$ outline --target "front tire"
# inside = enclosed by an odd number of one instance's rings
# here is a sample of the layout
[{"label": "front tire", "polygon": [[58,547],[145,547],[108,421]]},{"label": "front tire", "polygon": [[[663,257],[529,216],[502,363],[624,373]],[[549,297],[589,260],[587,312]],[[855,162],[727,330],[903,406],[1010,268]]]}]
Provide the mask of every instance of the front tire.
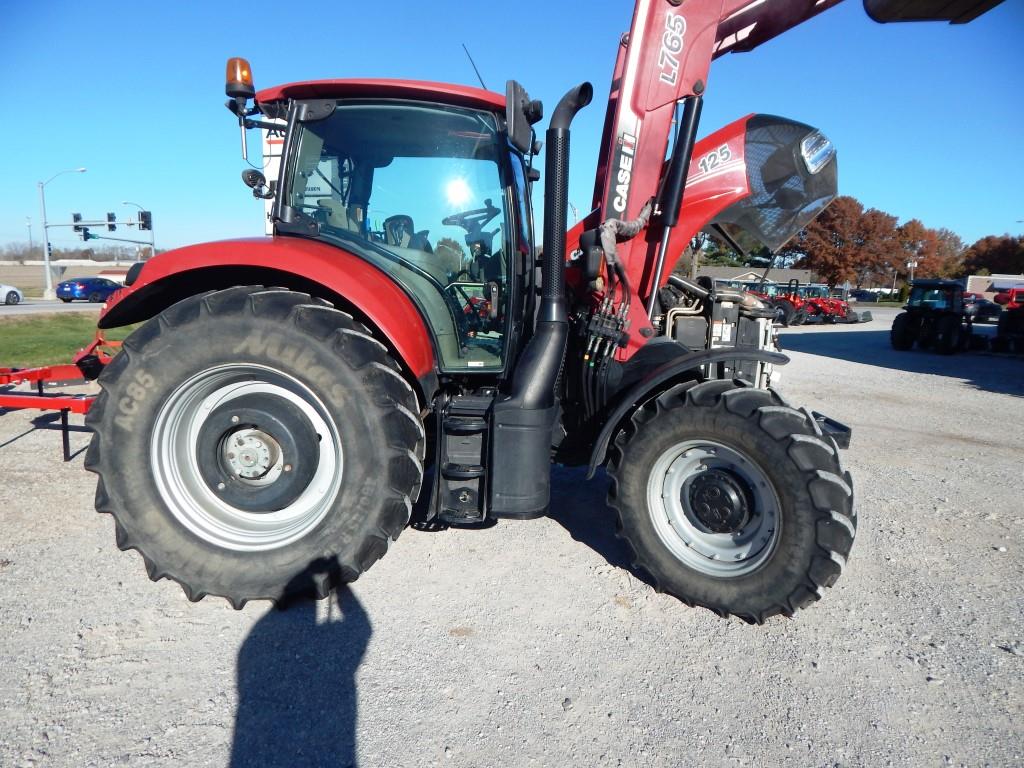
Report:
[{"label": "front tire", "polygon": [[98,474],[96,509],[113,515],[118,547],[140,551],[152,580],[167,577],[178,581],[191,601],[218,594],[240,609],[250,599],[280,600],[301,595],[324,597],[339,583],[352,581],[379,559],[405,526],[422,479],[423,430],[414,393],[383,346],[349,316],[303,293],[240,287],[185,299],[135,331],[98,380],[102,389],[86,420],[95,433],[86,458],[86,468]]},{"label": "front tire", "polygon": [[890,336],[891,346],[898,351],[907,351],[912,349],[919,330],[918,323],[917,324],[909,313],[903,312],[894,319],[890,332]]},{"label": "front tire", "polygon": [[775,305],[776,309],[781,315],[781,321],[785,328],[795,324],[794,320],[796,313],[794,306],[789,300],[781,299],[776,301]]},{"label": "front tire", "polygon": [[657,587],[690,605],[701,605],[723,616],[732,614],[754,624],[778,614],[790,615],[820,598],[822,589],[837,582],[851,549],[856,529],[850,476],[842,470],[834,442],[823,436],[811,416],[787,406],[776,393],[719,381],[679,384],[637,410],[627,428],[616,438],[609,470],[613,480],[608,503],[618,512],[622,536],[634,551],[634,563],[652,576]]}]

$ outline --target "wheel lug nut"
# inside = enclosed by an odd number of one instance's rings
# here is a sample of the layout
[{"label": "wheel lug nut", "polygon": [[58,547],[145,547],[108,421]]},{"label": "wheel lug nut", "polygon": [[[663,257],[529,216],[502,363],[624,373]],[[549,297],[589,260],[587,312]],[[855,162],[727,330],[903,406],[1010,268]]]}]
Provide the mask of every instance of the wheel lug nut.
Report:
[{"label": "wheel lug nut", "polygon": [[223,482],[219,482],[217,486],[218,490],[224,490],[226,486],[225,485]]},{"label": "wheel lug nut", "polygon": [[231,422],[234,423],[238,423],[239,421],[239,417],[236,415],[231,417]]},{"label": "wheel lug nut", "polygon": [[292,465],[288,464],[285,464],[283,468],[284,472],[288,472],[292,471]]}]

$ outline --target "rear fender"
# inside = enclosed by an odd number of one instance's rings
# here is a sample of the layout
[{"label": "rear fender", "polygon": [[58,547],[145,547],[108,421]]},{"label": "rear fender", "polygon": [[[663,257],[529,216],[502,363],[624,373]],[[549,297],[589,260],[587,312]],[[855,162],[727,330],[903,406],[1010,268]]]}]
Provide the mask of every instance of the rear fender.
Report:
[{"label": "rear fender", "polygon": [[611,439],[623,426],[626,420],[640,407],[678,382],[700,377],[700,368],[706,364],[729,360],[752,361],[763,361],[777,366],[786,365],[790,361],[786,355],[765,350],[740,350],[725,348],[684,354],[657,367],[623,394],[614,409],[609,414],[592,450],[586,479],[592,478],[598,466],[604,463]]},{"label": "rear fender", "polygon": [[376,338],[387,346],[419,389],[424,401],[429,401],[437,387],[435,356],[432,337],[419,309],[409,296],[388,274],[365,260],[339,248],[314,241],[295,238],[277,237],[205,243],[163,253],[145,263],[130,286],[112,295],[100,317],[99,328],[106,329],[150,319],[180,300],[208,291],[239,285],[259,285],[276,286],[306,292],[329,301],[374,328]]}]

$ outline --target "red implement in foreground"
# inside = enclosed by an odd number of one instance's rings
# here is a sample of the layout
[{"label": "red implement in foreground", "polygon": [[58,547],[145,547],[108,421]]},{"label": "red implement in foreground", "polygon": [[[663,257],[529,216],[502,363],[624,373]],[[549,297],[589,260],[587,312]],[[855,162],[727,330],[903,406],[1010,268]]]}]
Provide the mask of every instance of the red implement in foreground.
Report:
[{"label": "red implement in foreground", "polygon": [[[26,368],[0,367],[0,409],[12,410],[17,409],[55,410],[60,411],[64,461],[70,460],[68,413],[86,414],[97,396],[80,394],[71,395],[46,393],[44,385],[48,382],[75,382],[83,380],[93,380],[112,359],[121,345],[121,341],[107,341],[102,332],[98,330],[92,342],[77,352],[71,364],[63,364]],[[35,392],[23,392],[11,391],[8,387],[24,384],[35,384]]]}]

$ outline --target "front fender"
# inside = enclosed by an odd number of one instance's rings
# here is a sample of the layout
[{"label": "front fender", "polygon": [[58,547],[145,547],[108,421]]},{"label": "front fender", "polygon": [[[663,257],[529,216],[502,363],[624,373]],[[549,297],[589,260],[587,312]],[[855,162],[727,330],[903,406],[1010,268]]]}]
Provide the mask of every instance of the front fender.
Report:
[{"label": "front fender", "polygon": [[431,334],[418,308],[406,293],[385,271],[340,248],[300,238],[275,237],[221,241],[190,246],[160,254],[146,263],[130,286],[111,295],[97,325],[105,329],[149,319],[183,298],[207,291],[248,284],[276,285],[307,292],[332,301],[368,320],[380,333],[380,340],[393,350],[407,370],[426,391],[428,381],[435,379],[435,357]]},{"label": "front fender", "polygon": [[663,391],[671,384],[692,374],[706,364],[729,360],[760,361],[780,366],[788,363],[789,359],[785,354],[763,350],[737,350],[730,347],[683,354],[655,368],[620,397],[617,405],[609,414],[592,450],[586,479],[592,478],[598,466],[604,462],[610,442],[623,420],[638,407]]}]

